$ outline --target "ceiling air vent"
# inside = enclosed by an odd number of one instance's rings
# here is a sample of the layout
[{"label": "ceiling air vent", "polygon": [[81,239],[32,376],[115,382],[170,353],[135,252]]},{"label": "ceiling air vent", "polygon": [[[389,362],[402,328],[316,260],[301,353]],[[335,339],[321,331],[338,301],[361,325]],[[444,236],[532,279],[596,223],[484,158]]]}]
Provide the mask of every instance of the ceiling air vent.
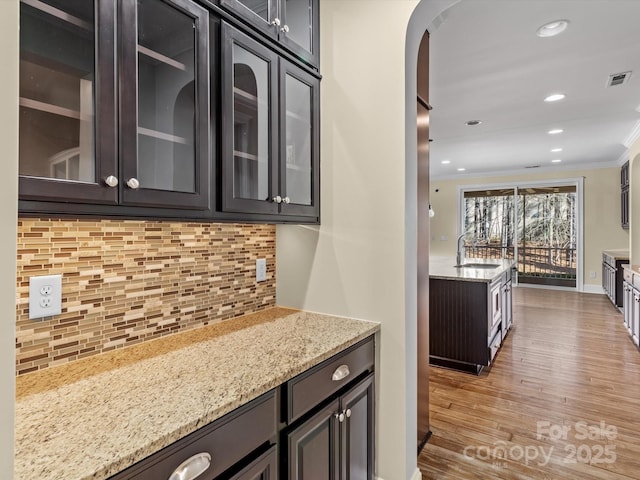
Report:
[{"label": "ceiling air vent", "polygon": [[528,165],[530,166],[526,166],[523,168],[530,169],[538,168],[541,166],[539,165]]},{"label": "ceiling air vent", "polygon": [[617,86],[625,84],[630,76],[632,72],[628,71],[629,72],[624,72],[615,74],[611,74],[608,79],[607,86],[608,87]]}]

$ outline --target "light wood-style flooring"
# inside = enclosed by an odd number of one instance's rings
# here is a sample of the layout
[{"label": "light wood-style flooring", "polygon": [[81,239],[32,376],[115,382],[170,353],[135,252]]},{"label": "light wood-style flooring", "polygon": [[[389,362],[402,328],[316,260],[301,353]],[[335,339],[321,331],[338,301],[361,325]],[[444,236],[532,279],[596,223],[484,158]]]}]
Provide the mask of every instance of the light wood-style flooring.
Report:
[{"label": "light wood-style flooring", "polygon": [[490,371],[477,376],[434,367],[430,371],[430,419],[433,435],[419,456],[418,463],[424,479],[565,479],[569,480],[614,479],[640,479],[640,353],[631,341],[622,323],[622,316],[605,296],[519,287],[514,289],[514,327],[506,339]]}]

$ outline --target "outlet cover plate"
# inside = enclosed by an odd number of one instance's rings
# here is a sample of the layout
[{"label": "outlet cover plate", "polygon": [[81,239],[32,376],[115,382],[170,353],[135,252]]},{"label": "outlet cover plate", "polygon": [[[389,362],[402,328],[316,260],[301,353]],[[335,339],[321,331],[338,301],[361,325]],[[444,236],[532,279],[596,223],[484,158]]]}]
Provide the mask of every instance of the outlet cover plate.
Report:
[{"label": "outlet cover plate", "polygon": [[266,259],[257,259],[256,262],[256,280],[257,282],[266,281],[267,277],[267,274]]},{"label": "outlet cover plate", "polygon": [[62,284],[62,275],[53,275],[30,277],[29,282],[29,319],[36,319],[61,314]]}]

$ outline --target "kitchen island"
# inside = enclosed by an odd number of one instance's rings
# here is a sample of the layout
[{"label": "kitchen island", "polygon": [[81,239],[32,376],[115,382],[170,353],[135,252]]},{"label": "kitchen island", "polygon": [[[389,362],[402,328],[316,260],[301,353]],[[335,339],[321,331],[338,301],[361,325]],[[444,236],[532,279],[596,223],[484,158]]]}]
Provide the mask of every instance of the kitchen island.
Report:
[{"label": "kitchen island", "polygon": [[480,373],[484,367],[491,365],[498,350],[512,325],[512,305],[511,298],[513,261],[501,259],[465,259],[461,266],[456,266],[456,260],[452,257],[430,257],[429,271],[430,275],[430,312],[429,325],[430,361],[432,365],[442,366],[476,374]]},{"label": "kitchen island", "polygon": [[[146,465],[144,459],[163,449],[176,456],[170,445],[213,425],[217,428],[204,432],[219,443],[235,448],[244,437],[258,437],[265,454],[277,452],[278,430],[284,424],[294,436],[303,416],[326,398],[309,398],[309,392],[337,401],[365,382],[372,384],[374,334],[380,330],[377,323],[279,308],[260,312],[18,377],[17,382],[14,480],[59,480],[106,479],[140,461],[144,468],[118,478],[170,478],[153,474],[154,465]],[[214,478],[214,468],[227,469],[219,464],[228,460],[227,455],[211,451],[213,459],[208,478]],[[357,418],[373,418],[372,403],[365,403]],[[280,414],[280,398],[293,406],[292,413]],[[297,394],[298,377],[305,394]],[[372,387],[365,386],[370,394],[369,402],[373,402]],[[239,433],[234,426],[244,427]]]}]

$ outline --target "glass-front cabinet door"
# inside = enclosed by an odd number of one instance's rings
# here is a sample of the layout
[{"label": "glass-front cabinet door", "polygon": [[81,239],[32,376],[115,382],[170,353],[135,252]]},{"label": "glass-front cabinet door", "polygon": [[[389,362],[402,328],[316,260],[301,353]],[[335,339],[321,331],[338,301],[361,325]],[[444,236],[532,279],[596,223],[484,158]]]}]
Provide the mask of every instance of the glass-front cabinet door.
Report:
[{"label": "glass-front cabinet door", "polygon": [[318,66],[319,56],[319,0],[220,0],[220,4],[272,38],[280,42],[300,58],[314,66]]},{"label": "glass-front cabinet door", "polygon": [[278,39],[280,20],[278,17],[278,6],[279,0],[220,0],[220,4],[227,9],[234,12],[248,22],[254,27],[262,31],[274,39]]},{"label": "glass-front cabinet door", "polygon": [[222,149],[222,207],[224,211],[235,212],[277,213],[281,198],[277,190],[277,170],[274,163],[277,158],[277,119],[277,66],[278,58],[276,54],[228,25],[222,24],[223,44],[222,116],[223,126]]},{"label": "glass-front cabinet door", "polygon": [[281,14],[280,41],[301,58],[311,64],[317,66],[319,62],[319,0],[281,0]]},{"label": "glass-front cabinet door", "polygon": [[296,66],[283,60],[280,67],[281,153],[280,187],[283,197],[282,213],[290,215],[319,216],[319,194],[319,81]]},{"label": "glass-front cabinet door", "polygon": [[200,209],[208,208],[209,162],[209,50],[209,23],[207,11],[187,0],[125,0],[122,5],[122,48],[120,122],[122,185],[122,203]]},{"label": "glass-front cabinet door", "polygon": [[[88,1],[66,0],[22,0],[20,7],[19,186],[21,199],[59,199],[63,201],[77,201],[90,200],[94,203],[113,203],[117,201],[116,131],[114,66],[115,58],[113,31],[116,7],[115,0]],[[96,135],[98,125],[101,132]]]}]

